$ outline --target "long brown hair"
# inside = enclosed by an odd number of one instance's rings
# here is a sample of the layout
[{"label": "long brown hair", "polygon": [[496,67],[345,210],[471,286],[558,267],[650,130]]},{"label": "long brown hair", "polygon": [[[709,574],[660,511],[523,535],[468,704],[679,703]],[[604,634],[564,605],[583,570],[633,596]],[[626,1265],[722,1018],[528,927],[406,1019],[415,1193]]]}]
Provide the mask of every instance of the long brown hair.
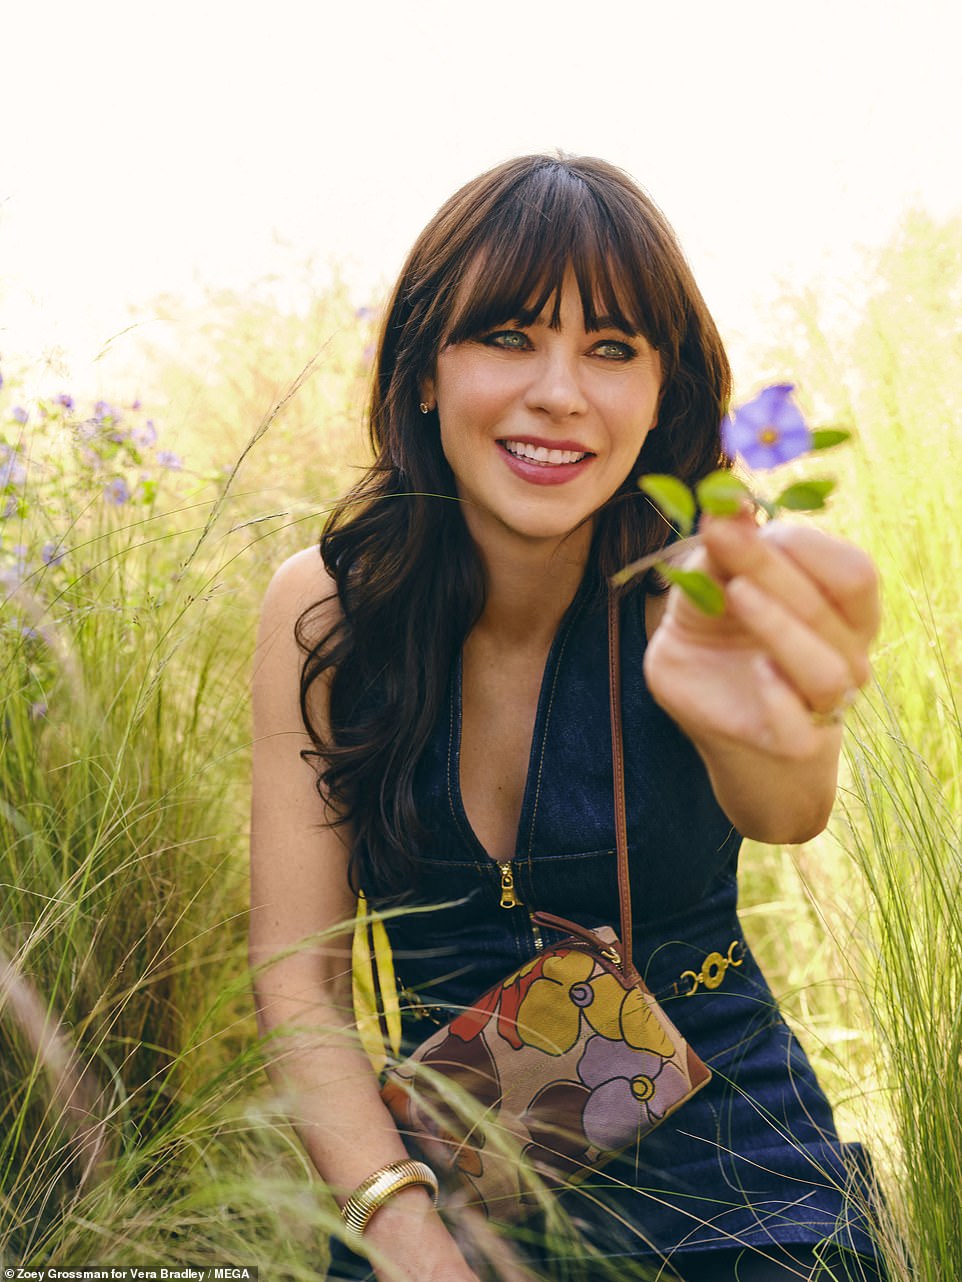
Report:
[{"label": "long brown hair", "polygon": [[[664,544],[670,532],[663,519],[640,494],[635,483],[641,472],[670,472],[690,482],[724,463],[719,432],[730,394],[730,370],[723,346],[675,236],[660,210],[621,170],[596,158],[536,155],[511,160],[470,181],[445,203],[419,237],[400,275],[381,329],[368,425],[376,462],[337,506],[321,538],[321,555],[337,586],[341,620],[318,639],[310,610],[298,622],[298,638],[306,655],[301,677],[301,712],[316,748],[319,789],[356,828],[351,883],[399,894],[414,881],[421,830],[414,798],[415,771],[439,716],[452,662],[484,604],[481,565],[459,510],[453,477],[442,452],[437,413],[419,414],[420,390],[443,346],[467,340],[508,321],[529,324],[550,308],[549,323],[558,324],[562,282],[570,267],[577,283],[587,329],[598,328],[599,315],[647,339],[659,354],[663,380],[657,430],[649,434],[628,478],[597,516],[591,556],[599,583],[626,562]],[[320,735],[309,713],[309,689],[324,673],[330,673],[330,735]]]}]

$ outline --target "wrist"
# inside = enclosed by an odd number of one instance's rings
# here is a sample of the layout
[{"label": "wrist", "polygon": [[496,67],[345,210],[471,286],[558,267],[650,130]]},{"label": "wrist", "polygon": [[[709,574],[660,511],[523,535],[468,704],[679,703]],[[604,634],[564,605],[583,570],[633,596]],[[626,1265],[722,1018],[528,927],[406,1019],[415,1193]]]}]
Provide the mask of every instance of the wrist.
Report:
[{"label": "wrist", "polygon": [[380,1243],[391,1245],[405,1229],[429,1219],[437,1218],[434,1202],[429,1190],[422,1186],[411,1186],[398,1192],[373,1213],[363,1234],[364,1240],[376,1244]]},{"label": "wrist", "polygon": [[410,1189],[430,1196],[432,1202],[437,1201],[438,1183],[431,1168],[420,1160],[406,1159],[380,1167],[359,1184],[346,1200],[341,1210],[341,1216],[348,1233],[361,1237],[376,1214],[385,1206]]}]

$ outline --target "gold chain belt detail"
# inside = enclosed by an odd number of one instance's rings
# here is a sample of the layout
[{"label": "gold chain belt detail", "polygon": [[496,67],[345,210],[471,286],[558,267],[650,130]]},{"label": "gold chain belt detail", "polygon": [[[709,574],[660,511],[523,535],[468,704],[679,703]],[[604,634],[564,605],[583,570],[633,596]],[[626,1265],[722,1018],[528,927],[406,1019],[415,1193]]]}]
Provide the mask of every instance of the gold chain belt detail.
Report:
[{"label": "gold chain belt detail", "polygon": [[682,995],[689,997],[695,994],[702,986],[709,990],[718,989],[729,967],[740,967],[744,959],[744,953],[736,958],[735,950],[744,948],[742,941],[736,940],[729,945],[726,956],[716,951],[709,953],[705,958],[699,972],[688,970],[681,973],[681,981],[691,979],[691,987]]}]

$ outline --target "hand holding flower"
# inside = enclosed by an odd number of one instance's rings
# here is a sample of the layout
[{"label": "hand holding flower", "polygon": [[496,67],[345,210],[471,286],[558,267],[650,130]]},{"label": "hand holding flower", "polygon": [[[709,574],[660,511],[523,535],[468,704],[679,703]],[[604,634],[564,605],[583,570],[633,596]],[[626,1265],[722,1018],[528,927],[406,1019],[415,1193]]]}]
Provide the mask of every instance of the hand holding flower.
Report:
[{"label": "hand holding flower", "polygon": [[672,592],[646,658],[646,670],[655,695],[690,732],[711,733],[739,739],[786,757],[805,756],[818,745],[819,720],[869,679],[868,647],[878,627],[879,609],[875,572],[868,557],[856,548],[815,529],[775,522],[759,528],[750,516],[701,519],[702,546],[691,553],[684,567],[706,573],[723,591],[724,613],[716,618],[705,613],[680,591]]},{"label": "hand holding flower", "polygon": [[645,655],[645,674],[653,696],[694,743],[706,763],[718,801],[740,832],[760,840],[794,842],[809,838],[824,827],[834,798],[840,730],[829,713],[847,702],[869,676],[868,649],[879,622],[878,588],[872,561],[857,548],[810,528],[775,521],[759,529],[748,516],[731,519],[703,518],[703,545],[690,555],[690,566],[710,576],[724,591],[724,614],[710,617],[679,590],[673,588]]},{"label": "hand holding flower", "polygon": [[[879,596],[874,566],[861,550],[814,528],[777,520],[758,525],[755,510],[775,506],[754,496],[739,480],[722,473],[706,503],[698,492],[703,511],[696,540],[686,541],[683,557],[666,574],[680,584],[669,593],[645,655],[645,674],[654,697],[695,744],[706,763],[719,801],[741,832],[768,841],[802,841],[825,825],[834,795],[839,741],[836,710],[846,705],[870,676],[868,651],[879,624]],[[831,482],[801,482],[813,494]],[[718,495],[724,516],[707,512]]]}]

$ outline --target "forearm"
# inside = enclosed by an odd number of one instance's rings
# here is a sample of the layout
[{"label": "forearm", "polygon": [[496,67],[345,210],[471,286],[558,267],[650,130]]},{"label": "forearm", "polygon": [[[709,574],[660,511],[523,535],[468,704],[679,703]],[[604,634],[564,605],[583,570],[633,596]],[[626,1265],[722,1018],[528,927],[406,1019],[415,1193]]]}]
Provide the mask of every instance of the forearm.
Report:
[{"label": "forearm", "polygon": [[706,767],[718,803],[737,830],[745,836],[764,842],[794,844],[809,840],[825,828],[835,800],[841,732],[840,727],[825,727],[820,730],[814,750],[797,759],[780,757],[764,750],[720,737],[692,739]]},{"label": "forearm", "polygon": [[267,1015],[267,994],[259,993],[261,1031],[268,1035],[266,1069],[285,1111],[318,1173],[341,1199],[376,1169],[409,1156],[388,1110],[381,1101],[374,1071],[357,1042],[356,1032],[333,1003],[314,1001],[300,1017],[288,1009],[282,1024],[276,1006]]},{"label": "forearm", "polygon": [[[285,1029],[260,1012],[261,1031],[272,1033],[267,1070],[289,1120],[293,1124],[315,1168],[341,1204],[373,1171],[409,1157],[388,1109],[381,1103],[375,1075],[365,1054],[356,1045],[356,1032],[333,1005],[313,1002],[310,1027],[303,1018],[295,1032],[289,1020]],[[380,1282],[478,1282],[434,1207],[427,1188],[409,1187],[392,1196],[374,1215],[363,1235],[364,1251],[370,1250]]]}]

